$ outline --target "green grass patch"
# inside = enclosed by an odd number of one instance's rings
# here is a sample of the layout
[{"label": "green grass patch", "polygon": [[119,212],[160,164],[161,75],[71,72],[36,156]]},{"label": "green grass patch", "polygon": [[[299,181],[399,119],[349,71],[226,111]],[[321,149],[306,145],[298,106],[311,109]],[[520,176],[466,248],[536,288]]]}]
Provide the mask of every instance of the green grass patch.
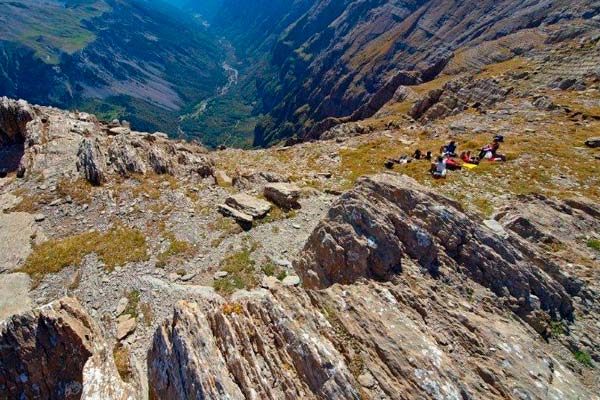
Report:
[{"label": "green grass patch", "polygon": [[261,266],[261,271],[267,276],[274,276],[279,280],[281,281],[287,277],[287,271],[281,267],[277,265],[272,262],[267,262]]},{"label": "green grass patch", "polygon": [[600,252],[600,240],[598,240],[592,239],[587,242],[587,246],[592,249]]},{"label": "green grass patch", "polygon": [[588,367],[593,367],[593,363],[590,355],[587,351],[583,350],[578,350],[573,353],[573,354],[576,360],[582,364]]},{"label": "green grass patch", "polygon": [[93,253],[97,254],[100,260],[104,263],[107,270],[111,271],[118,266],[131,262],[138,262],[148,260],[147,248],[145,236],[138,230],[125,227],[117,226],[106,232],[89,232],[61,239],[51,239],[44,243],[35,247],[20,271],[27,273],[39,281],[47,274],[56,273],[69,266],[79,266],[86,255]]},{"label": "green grass patch", "polygon": [[122,315],[129,315],[134,318],[137,318],[138,314],[138,306],[140,302],[140,297],[141,295],[139,290],[131,290],[127,295],[128,303],[126,308]]},{"label": "green grass patch", "polygon": [[229,273],[228,277],[214,281],[213,286],[217,292],[225,296],[230,295],[237,290],[255,288],[258,284],[255,268],[255,261],[251,259],[251,255],[255,248],[254,246],[247,246],[241,250],[230,255],[223,260],[220,265],[220,269]]},{"label": "green grass patch", "polygon": [[168,262],[175,258],[179,258],[191,255],[195,253],[195,246],[188,242],[187,241],[177,240],[175,236],[172,232],[166,232],[162,234],[169,240],[169,245],[167,249],[158,255],[157,260],[157,266],[162,268],[162,267],[166,266]]},{"label": "green grass patch", "polygon": [[552,337],[558,337],[565,334],[565,328],[561,321],[551,321],[550,324],[550,332]]}]

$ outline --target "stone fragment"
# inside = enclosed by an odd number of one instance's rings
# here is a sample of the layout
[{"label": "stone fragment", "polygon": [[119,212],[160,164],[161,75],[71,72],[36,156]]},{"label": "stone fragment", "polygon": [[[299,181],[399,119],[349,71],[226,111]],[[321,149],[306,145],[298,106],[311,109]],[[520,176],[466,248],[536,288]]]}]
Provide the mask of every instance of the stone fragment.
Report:
[{"label": "stone fragment", "polygon": [[294,275],[290,275],[283,279],[282,284],[286,286],[298,286],[301,282],[300,278],[299,277]]},{"label": "stone fragment", "polygon": [[115,313],[117,317],[123,314],[125,311],[129,302],[129,301],[127,298],[123,297],[118,301],[116,308]]},{"label": "stone fragment", "polygon": [[267,289],[274,289],[278,284],[279,286],[280,282],[276,277],[272,276],[264,276],[261,282],[261,287]]},{"label": "stone fragment", "polygon": [[110,128],[108,132],[109,135],[117,136],[118,135],[127,135],[131,133],[130,129],[126,127],[113,127],[115,128]]},{"label": "stone fragment", "polygon": [[251,216],[254,218],[263,218],[270,211],[272,207],[270,203],[266,201],[243,193],[239,193],[231,196],[226,199],[226,204],[231,207],[243,213]]},{"label": "stone fragment", "polygon": [[245,224],[252,224],[253,220],[254,220],[252,216],[238,210],[229,206],[221,203],[218,207],[218,211],[224,216],[233,218],[240,223]]},{"label": "stone fragment", "polygon": [[586,146],[593,148],[599,148],[600,146],[600,137],[596,137],[592,138],[588,138],[585,143]]},{"label": "stone fragment", "polygon": [[136,319],[129,315],[125,314],[117,318],[116,323],[117,321],[116,339],[120,341],[124,339],[135,331],[137,324]]},{"label": "stone fragment", "polygon": [[272,183],[265,186],[263,194],[267,199],[283,209],[291,209],[300,207],[298,201],[302,192],[299,187],[293,184],[287,183]]},{"label": "stone fragment", "polygon": [[231,177],[229,177],[225,171],[221,170],[216,170],[214,173],[214,177],[216,181],[217,185],[221,186],[222,187],[230,187],[233,185],[233,181]]}]

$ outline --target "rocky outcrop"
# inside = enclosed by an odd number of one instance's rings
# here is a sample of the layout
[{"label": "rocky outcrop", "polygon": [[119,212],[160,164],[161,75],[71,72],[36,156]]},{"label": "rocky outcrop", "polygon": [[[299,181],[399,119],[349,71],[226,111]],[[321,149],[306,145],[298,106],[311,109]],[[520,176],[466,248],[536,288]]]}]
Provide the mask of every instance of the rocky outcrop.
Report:
[{"label": "rocky outcrop", "polygon": [[102,338],[99,328],[93,320],[74,299],[65,298],[25,314],[14,316],[0,324],[0,393],[7,398],[82,399],[108,399],[123,400],[138,398],[132,387],[122,382],[116,370],[112,353]]},{"label": "rocky outcrop", "polygon": [[542,310],[555,318],[572,318],[573,306],[568,292],[577,289],[568,286],[568,280],[555,263],[542,257],[525,243],[513,237],[503,239],[495,234],[474,217],[465,214],[458,203],[441,196],[405,176],[385,174],[362,178],[356,188],[342,195],[312,234],[295,266],[302,277],[304,285],[311,288],[324,288],[336,283],[349,284],[365,278],[381,280],[392,280],[401,272],[406,259],[410,258],[433,276],[443,276],[459,273],[488,288],[501,298],[519,315],[528,320]]},{"label": "rocky outcrop", "polygon": [[330,129],[323,133],[320,137],[321,140],[338,139],[343,139],[361,135],[370,133],[374,130],[370,127],[356,122],[351,122],[338,125]]},{"label": "rocky outcrop", "polygon": [[426,122],[442,118],[459,113],[470,107],[481,109],[487,109],[497,102],[504,100],[513,88],[505,88],[500,85],[499,81],[492,79],[473,80],[472,78],[460,78],[446,83],[442,89],[435,89],[431,91],[421,99],[416,102],[410,112],[410,116],[417,120]]},{"label": "rocky outcrop", "polygon": [[153,171],[157,174],[168,174],[172,169],[171,165],[163,151],[159,149],[154,148],[150,150],[148,156],[148,160],[149,164]]},{"label": "rocky outcrop", "polygon": [[82,176],[93,185],[100,185],[106,181],[105,171],[106,161],[100,147],[98,140],[86,138],[81,141],[78,152],[77,168]]},{"label": "rocky outcrop", "polygon": [[22,100],[13,100],[6,97],[0,97],[0,146],[4,145],[24,142],[26,138],[26,125],[35,118],[35,113],[32,107],[26,102]]},{"label": "rocky outcrop", "polygon": [[128,144],[124,137],[120,136],[111,144],[108,150],[109,159],[116,172],[123,176],[126,176],[133,173],[136,174],[143,174],[146,172],[146,168],[143,162],[133,147]]},{"label": "rocky outcrop", "polygon": [[[407,263],[403,272],[404,278],[395,283],[364,282],[346,286],[335,285],[323,291],[308,291],[276,285],[269,291],[239,293],[229,301],[198,299],[198,303],[181,302],[175,307],[174,316],[160,326],[155,334],[148,360],[151,399],[203,398],[251,399],[255,398],[290,399],[467,399],[538,398],[557,399],[593,396],[577,375],[569,371],[564,360],[549,356],[550,347],[526,325],[514,321],[507,310],[500,307],[492,295],[458,279],[442,281],[423,276],[416,265]],[[465,290],[473,290],[470,300],[466,299]]]}]

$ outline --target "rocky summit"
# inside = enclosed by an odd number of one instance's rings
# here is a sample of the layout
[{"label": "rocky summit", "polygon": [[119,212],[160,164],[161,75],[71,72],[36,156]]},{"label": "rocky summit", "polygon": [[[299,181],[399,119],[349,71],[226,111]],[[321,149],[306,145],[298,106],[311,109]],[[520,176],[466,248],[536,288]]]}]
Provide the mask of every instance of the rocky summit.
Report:
[{"label": "rocky summit", "polygon": [[[419,399],[456,400],[481,399],[600,400],[600,21],[594,2],[534,2],[366,1],[196,2],[174,1],[160,13],[189,13],[184,32],[200,27],[216,57],[194,65],[188,37],[179,48],[146,53],[162,35],[150,4],[112,2],[53,2],[0,2],[0,7],[19,15],[19,43],[38,46],[21,60],[45,56],[60,88],[78,68],[90,72],[79,84],[89,100],[104,85],[93,80],[93,70],[120,91],[112,67],[129,65],[128,77],[148,76],[132,87],[149,94],[142,118],[162,120],[154,126],[107,112],[58,109],[47,104],[69,107],[74,103],[0,97],[0,399]],[[213,131],[199,139],[149,128],[172,124],[158,111],[166,100],[152,77],[178,75],[164,66],[183,63],[189,72],[222,61],[231,79],[196,107],[186,108],[178,120],[181,130],[192,120],[254,132],[255,149],[215,145]],[[31,40],[21,22],[33,20],[43,7],[54,7],[51,22],[62,12],[85,41],[74,49],[44,30]],[[134,17],[144,20],[140,34],[113,42],[101,24],[120,25]],[[8,70],[11,88],[27,63],[13,61],[0,67]],[[112,64],[96,57],[106,46],[117,49]],[[119,56],[129,38],[143,55]],[[174,61],[167,56],[183,52],[192,57]],[[179,99],[204,95],[180,92]],[[186,83],[170,81],[179,91]],[[140,62],[159,57],[161,63]]]}]

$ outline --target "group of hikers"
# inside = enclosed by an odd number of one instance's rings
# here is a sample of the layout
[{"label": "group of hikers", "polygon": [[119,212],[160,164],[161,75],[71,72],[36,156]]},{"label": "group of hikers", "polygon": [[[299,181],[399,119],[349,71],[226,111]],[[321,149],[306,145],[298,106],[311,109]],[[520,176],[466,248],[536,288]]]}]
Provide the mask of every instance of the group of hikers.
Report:
[{"label": "group of hikers", "polygon": [[[392,169],[394,164],[399,163],[399,164],[412,162],[412,160],[427,160],[432,161],[431,166],[429,171],[434,178],[439,179],[445,178],[448,170],[459,170],[463,168],[473,169],[483,160],[496,161],[506,161],[506,157],[498,152],[500,144],[504,142],[504,137],[501,135],[495,135],[491,143],[481,148],[477,156],[472,155],[471,151],[463,151],[460,155],[457,155],[457,144],[454,140],[441,147],[439,156],[434,157],[431,151],[427,151],[425,154],[418,148],[413,155],[412,159],[405,155],[399,159],[393,160],[388,160],[385,165],[387,169]],[[457,159],[457,158],[463,163],[461,164]]]}]

